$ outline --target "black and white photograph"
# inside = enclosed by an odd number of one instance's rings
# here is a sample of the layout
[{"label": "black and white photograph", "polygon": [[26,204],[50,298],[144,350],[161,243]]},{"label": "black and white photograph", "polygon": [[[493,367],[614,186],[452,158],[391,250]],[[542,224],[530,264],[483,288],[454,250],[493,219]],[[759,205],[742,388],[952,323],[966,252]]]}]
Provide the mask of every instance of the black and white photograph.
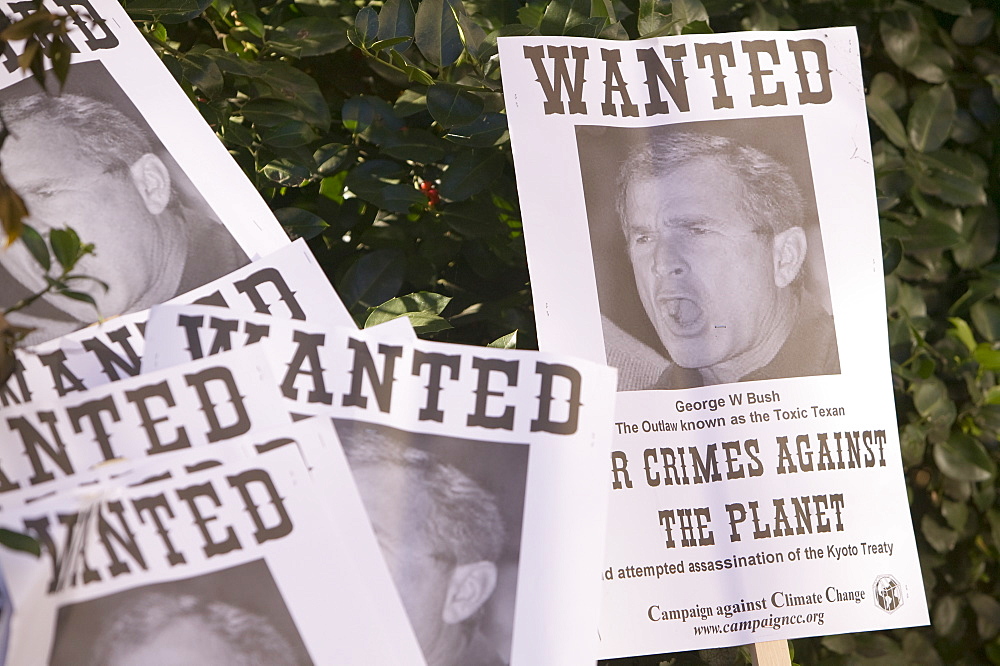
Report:
[{"label": "black and white photograph", "polygon": [[60,608],[57,616],[56,633],[49,665],[54,666],[121,666],[143,664],[199,666],[267,664],[273,666],[303,666],[313,664],[265,561],[257,560],[227,569],[186,579],[144,586]]},{"label": "black and white photograph", "polygon": [[607,361],[619,371],[619,391],[683,388],[792,377],[839,374],[840,364],[825,261],[802,116],[780,116],[748,119],[703,121],[650,127],[605,127],[581,125],[576,128]]},{"label": "black and white photograph", "polygon": [[410,433],[385,426],[353,421],[337,421],[337,429],[360,494],[428,666],[502,666],[509,663],[529,449],[527,445],[476,441],[438,435]]},{"label": "black and white photograph", "polygon": [[[14,324],[35,329],[25,341],[35,345],[102,319],[143,310],[216,279],[250,262],[247,255],[99,60],[75,64],[66,85],[59,95],[44,92],[33,79],[25,79],[0,91],[0,117],[5,138],[0,149],[0,163],[8,183],[22,198],[29,213],[25,221],[46,240],[52,228],[72,228],[83,243],[94,244],[94,252],[78,262],[73,274],[95,279],[73,279],[68,286],[93,298],[97,305],[52,292],[7,318]],[[0,308],[5,308],[45,288],[44,270],[20,241],[0,253]]]}]

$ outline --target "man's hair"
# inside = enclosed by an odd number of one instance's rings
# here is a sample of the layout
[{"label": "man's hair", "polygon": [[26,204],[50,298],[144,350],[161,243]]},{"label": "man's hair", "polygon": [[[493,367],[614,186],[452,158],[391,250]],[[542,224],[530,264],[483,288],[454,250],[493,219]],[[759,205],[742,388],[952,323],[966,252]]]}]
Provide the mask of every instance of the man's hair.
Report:
[{"label": "man's hair", "polygon": [[236,666],[292,666],[296,663],[296,653],[289,641],[274,628],[266,618],[225,602],[207,600],[191,594],[174,594],[157,591],[138,595],[118,609],[112,619],[104,624],[95,639],[90,661],[86,663],[96,666],[105,664],[116,655],[142,646],[154,638],[174,621],[191,620],[231,646],[228,664]]},{"label": "man's hair", "polygon": [[37,93],[0,104],[0,120],[5,128],[16,137],[20,123],[31,121],[72,131],[75,137],[77,150],[83,155],[104,167],[107,172],[130,166],[146,153],[153,152],[153,147],[148,134],[131,119],[108,103],[84,96],[72,94],[53,95]]},{"label": "man's hair", "polygon": [[464,564],[482,561],[497,561],[502,553],[505,536],[503,521],[495,497],[457,468],[440,460],[427,451],[400,443],[372,429],[365,429],[345,440],[345,451],[352,468],[370,465],[394,465],[412,473],[431,500],[431,512],[426,522],[427,537],[434,550],[453,559],[455,564]]},{"label": "man's hair", "polygon": [[651,138],[646,134],[622,162],[619,170],[617,188],[617,208],[623,228],[628,227],[627,208],[628,187],[637,180],[664,177],[672,171],[699,159],[715,159],[721,168],[728,168],[736,175],[742,191],[738,203],[756,231],[773,235],[795,226],[808,227],[803,196],[787,166],[760,150],[740,143],[732,138],[681,129]]}]

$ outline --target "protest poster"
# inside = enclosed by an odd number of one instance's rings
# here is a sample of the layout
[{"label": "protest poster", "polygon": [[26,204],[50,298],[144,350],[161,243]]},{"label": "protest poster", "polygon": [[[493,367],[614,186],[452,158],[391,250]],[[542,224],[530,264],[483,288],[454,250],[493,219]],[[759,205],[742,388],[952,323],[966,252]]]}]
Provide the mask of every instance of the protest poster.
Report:
[{"label": "protest poster", "polygon": [[[47,239],[51,230],[70,226],[84,243],[94,243],[97,253],[84,257],[72,272],[106,282],[107,292],[90,279],[71,280],[69,288],[94,297],[98,308],[82,300],[50,294],[8,317],[11,324],[35,328],[25,341],[34,345],[100,319],[141,310],[202,285],[289,243],[275,217],[118,3],[111,0],[58,0],[43,5],[57,14],[71,13],[69,38],[73,51],[67,81],[59,95],[45,93],[34,78],[18,68],[17,56],[24,42],[5,42],[0,50],[0,109],[6,137],[0,153],[5,179],[25,201],[29,214],[26,221]],[[0,253],[0,309],[5,309],[46,287],[45,274],[25,243],[16,243]],[[35,11],[35,3],[0,2],[5,26]],[[59,277],[61,259],[58,254],[49,275]],[[50,73],[50,88],[58,86]]]},{"label": "protest poster", "polygon": [[137,458],[223,441],[291,421],[289,414],[274,406],[282,400],[274,385],[269,364],[250,350],[236,350],[162,372],[138,376],[77,393],[56,400],[4,408],[0,432],[0,495],[26,488],[40,489],[47,483],[68,477],[95,465],[118,457]]},{"label": "protest poster", "polygon": [[926,624],[928,617],[903,478],[890,377],[877,209],[857,36],[851,28],[683,36],[626,42],[550,37],[504,37],[499,48],[541,349],[607,363],[619,369],[614,442],[603,487],[610,493],[599,656],[607,658]]},{"label": "protest poster", "polygon": [[[270,321],[267,337],[250,347],[272,360],[276,380],[293,413],[334,419],[359,490],[429,666],[493,664],[580,664],[594,661],[599,582],[594,573],[599,568],[606,497],[601,482],[606,472],[614,380],[612,368],[557,355],[421,341],[384,325],[360,331],[341,327],[318,331],[298,322]],[[205,306],[163,305],[151,310],[143,368],[162,372],[164,365],[189,359],[192,347],[209,348],[216,331],[184,323],[211,313]],[[262,322],[255,314],[228,316],[238,331]]]},{"label": "protest poster", "polygon": [[[145,310],[99,323],[36,346],[15,351],[15,369],[8,383],[0,388],[0,406],[25,405],[33,401],[53,399],[136,375],[140,372],[144,345],[143,332],[149,311]],[[234,310],[310,322],[319,327],[334,325],[353,326],[353,321],[304,241],[300,239],[257,261],[169,301],[173,303],[205,303]],[[229,348],[226,338],[234,331],[220,331],[215,352]]]},{"label": "protest poster", "polygon": [[[197,460],[197,450],[150,458],[145,468],[161,463],[171,476],[136,485],[108,482],[67,492],[2,513],[5,527],[29,531],[42,543],[42,559],[6,550],[0,556],[14,606],[8,657],[11,663],[88,664],[158,663],[166,657],[181,662],[296,664],[424,663],[373,536],[365,536],[363,515],[356,504],[348,521],[335,521],[340,508],[324,505],[295,446],[283,446],[260,455],[232,444],[199,450],[213,465],[190,470],[175,459]],[[343,460],[335,475],[325,479],[331,485],[353,485]]]}]

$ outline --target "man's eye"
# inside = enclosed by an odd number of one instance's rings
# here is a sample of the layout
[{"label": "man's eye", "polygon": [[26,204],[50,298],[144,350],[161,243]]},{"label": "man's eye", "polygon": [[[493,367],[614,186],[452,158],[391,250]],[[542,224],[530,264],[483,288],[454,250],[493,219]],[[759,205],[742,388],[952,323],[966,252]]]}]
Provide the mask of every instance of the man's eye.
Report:
[{"label": "man's eye", "polygon": [[653,238],[650,234],[642,233],[638,233],[633,235],[633,242],[638,245],[647,244],[652,242]]}]

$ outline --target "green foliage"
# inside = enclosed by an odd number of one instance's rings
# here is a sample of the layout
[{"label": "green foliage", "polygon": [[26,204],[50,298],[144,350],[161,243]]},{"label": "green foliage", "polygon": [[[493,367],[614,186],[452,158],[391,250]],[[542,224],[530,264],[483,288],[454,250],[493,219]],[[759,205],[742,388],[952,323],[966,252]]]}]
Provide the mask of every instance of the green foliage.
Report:
[{"label": "green foliage", "polygon": [[[1000,285],[997,148],[1000,144],[1000,47],[997,11],[989,0],[753,0],[386,0],[365,5],[359,0],[132,0],[125,4],[176,78],[294,237],[305,237],[358,322],[369,325],[406,315],[424,336],[442,340],[531,348],[535,337],[518,204],[496,57],[496,37],[503,35],[573,35],[619,39],[732,30],[770,30],[857,25],[861,41],[883,244],[891,360],[906,477],[933,622],[932,627],[796,640],[795,659],[802,664],[943,663],[1000,663],[1000,506],[996,493],[1000,427]],[[47,273],[88,247],[70,234],[53,234],[47,245],[26,230],[24,238]],[[738,650],[618,660],[619,664],[745,663]],[[23,214],[0,180],[0,215],[11,238],[18,235]]]}]

